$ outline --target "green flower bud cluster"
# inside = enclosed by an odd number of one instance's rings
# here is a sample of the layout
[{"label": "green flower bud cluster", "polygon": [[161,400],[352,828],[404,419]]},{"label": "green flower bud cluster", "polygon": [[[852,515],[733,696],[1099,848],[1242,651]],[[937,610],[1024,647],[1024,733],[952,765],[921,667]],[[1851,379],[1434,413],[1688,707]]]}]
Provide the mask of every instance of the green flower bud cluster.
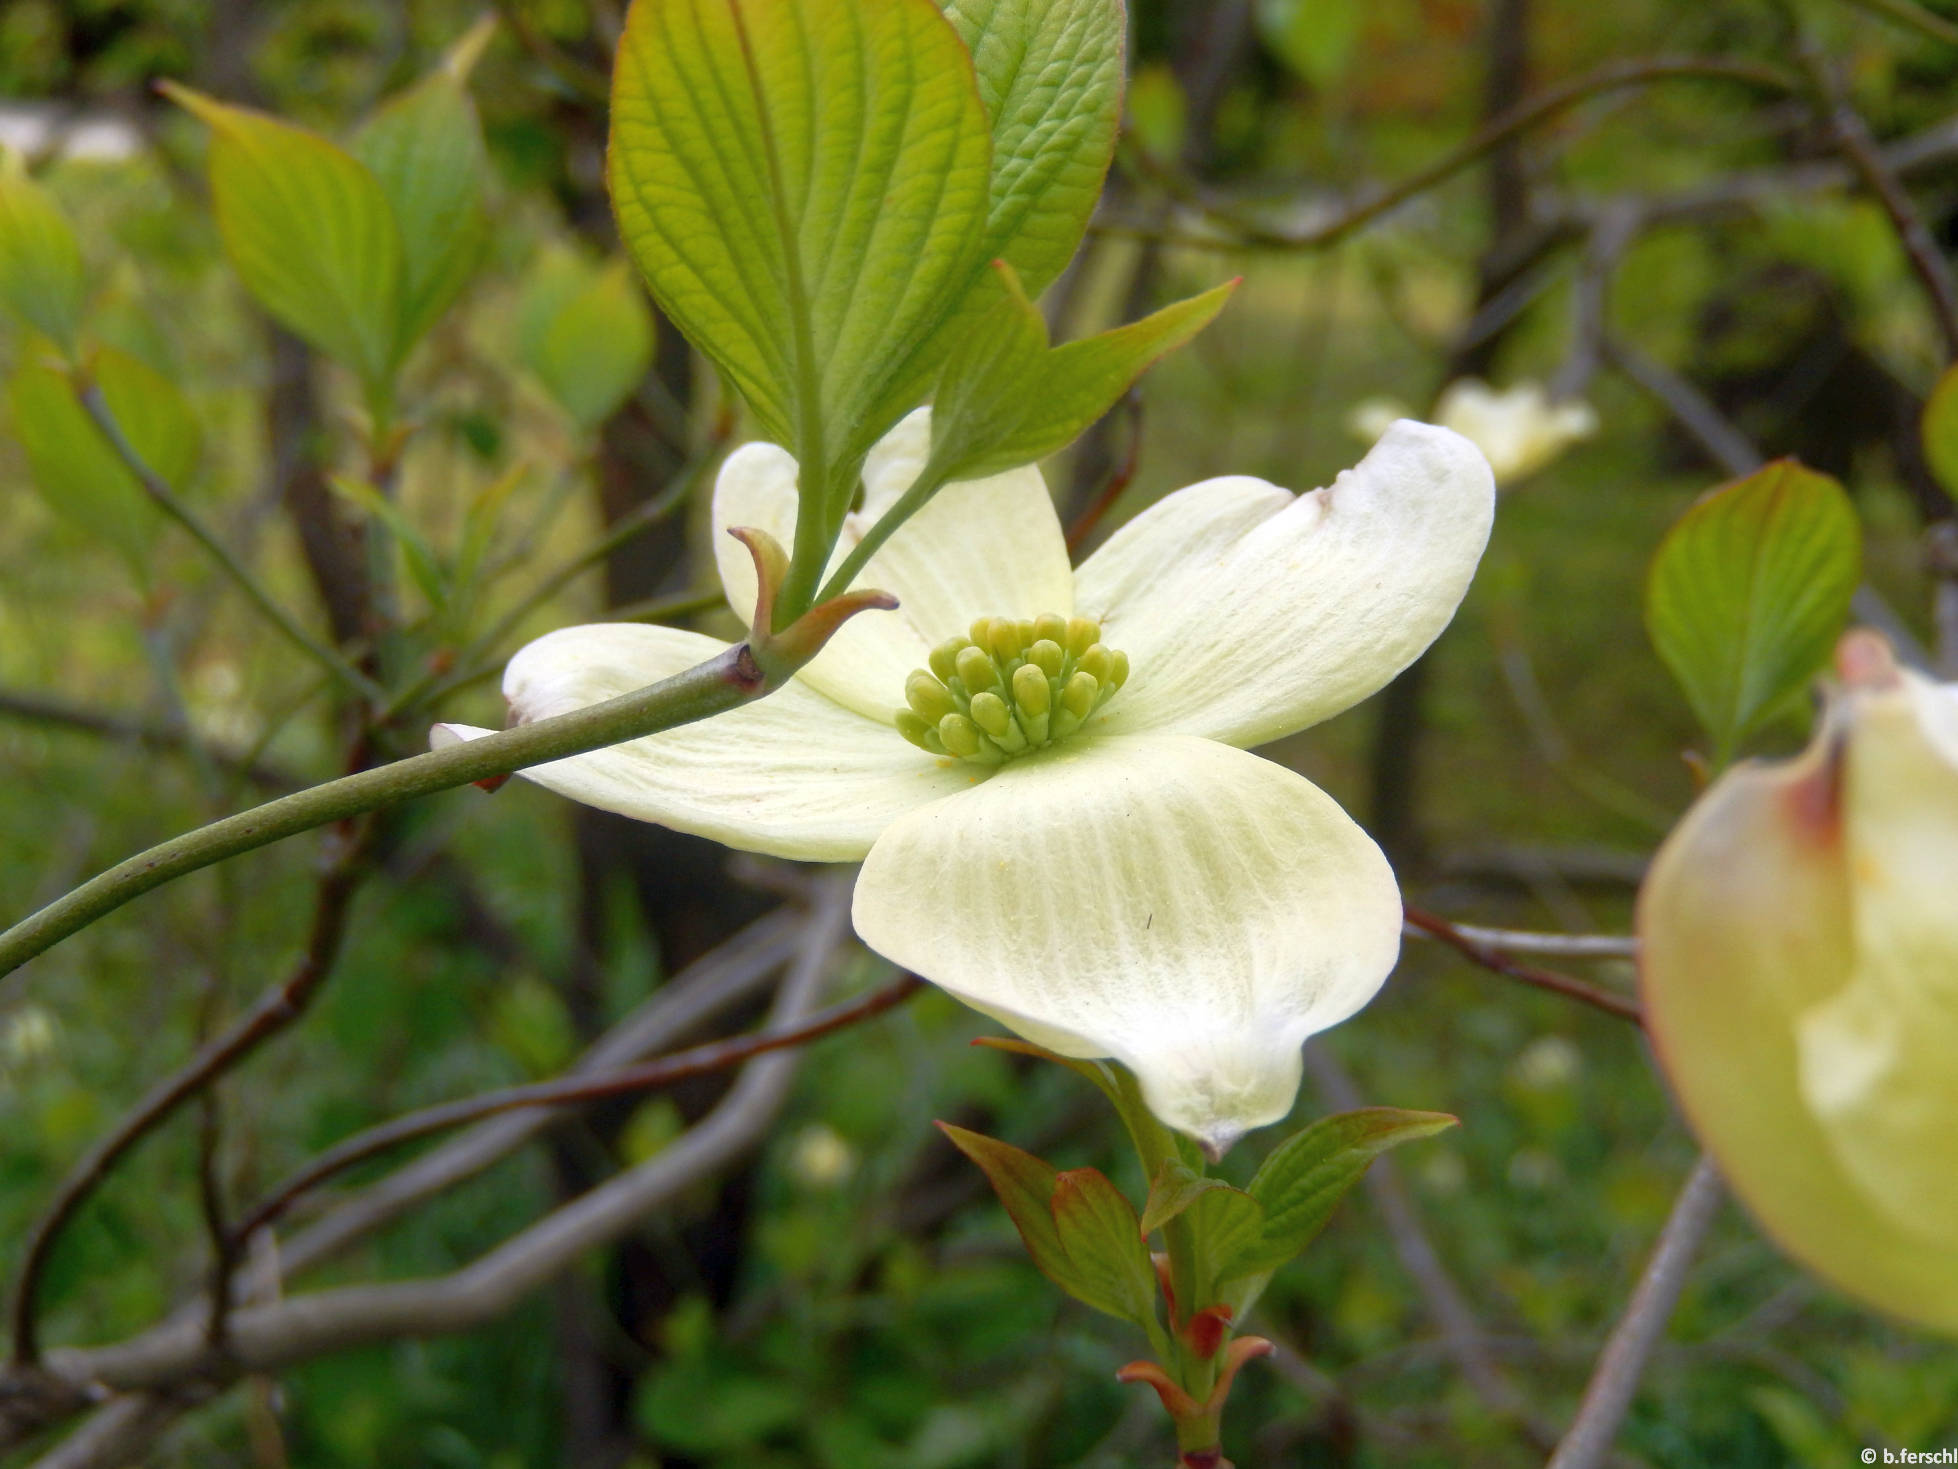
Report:
[{"label": "green flower bud cluster", "polygon": [[894,723],[905,739],[934,755],[953,756],[991,767],[1069,737],[1122,686],[1129,674],[1128,657],[1101,644],[1099,624],[1090,619],[1047,614],[1032,620],[981,618],[971,625],[968,636],[948,638],[930,652],[930,670],[917,670],[906,680],[906,707],[895,712]]}]

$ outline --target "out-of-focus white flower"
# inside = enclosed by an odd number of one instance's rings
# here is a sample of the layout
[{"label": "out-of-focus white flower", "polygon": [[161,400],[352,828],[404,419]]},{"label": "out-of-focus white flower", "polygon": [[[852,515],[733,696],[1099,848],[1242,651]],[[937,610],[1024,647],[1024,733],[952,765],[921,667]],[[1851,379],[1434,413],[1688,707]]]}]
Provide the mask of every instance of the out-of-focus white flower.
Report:
[{"label": "out-of-focus white flower", "polygon": [[1881,638],[1860,630],[1845,638],[1836,655],[1842,683],[1810,749],[1792,762],[1740,765],[1712,785],[1659,850],[1639,899],[1640,969],[1649,1034],[1685,1112],[1738,1195],[1789,1252],[1846,1290],[1900,1316],[1958,1333],[1958,1254],[1951,1231],[1958,1216],[1958,685],[1940,685],[1897,666]]},{"label": "out-of-focus white flower", "polygon": [[1515,1058],[1511,1065],[1511,1074],[1518,1085],[1529,1091],[1553,1091],[1569,1086],[1576,1080],[1582,1068],[1582,1051],[1565,1036],[1547,1035],[1533,1040]]},{"label": "out-of-focus white flower", "polygon": [[[780,692],[704,722],[523,772],[574,799],[753,850],[812,861],[863,861],[852,917],[867,944],[1037,1043],[1072,1057],[1114,1057],[1134,1072],[1155,1115],[1219,1152],[1247,1129],[1283,1118],[1297,1094],[1303,1040],[1354,1013],[1376,993],[1399,952],[1397,884],[1377,846],[1324,794],[1299,775],[1244,751],[1338,713],[1378,689],[1421,653],[1452,617],[1483,551],[1494,507],[1491,473],[1475,446],[1448,430],[1401,422],[1331,488],[1299,496],[1254,478],[1217,478],[1174,493],[1128,523],[1075,572],[1044,481],[1033,467],[943,489],[871,558],[858,584],[895,593],[900,610],[859,614]],[[503,687],[519,722],[557,715],[645,686],[724,651],[711,638],[637,623],[567,628],[528,645],[509,664]],[[753,527],[793,545],[797,465],[780,447],[752,443],[728,458],[715,489],[716,528]],[[929,454],[929,414],[921,409],[886,437],[865,466],[865,507],[846,524],[839,558],[918,476]],[[755,573],[746,553],[722,535],[720,570],[732,607],[755,605]],[[438,726],[437,742],[485,731]]]},{"label": "out-of-focus white flower", "polygon": [[53,1054],[58,1042],[58,1027],[52,1014],[40,1005],[24,1004],[0,1023],[0,1061],[8,1067],[19,1067],[33,1064]]},{"label": "out-of-focus white flower", "polygon": [[[1472,440],[1488,459],[1498,484],[1505,486],[1527,477],[1562,454],[1570,445],[1593,435],[1598,427],[1597,415],[1590,405],[1580,400],[1551,401],[1542,385],[1529,380],[1500,391],[1473,377],[1451,381],[1435,404],[1434,421]],[[1390,423],[1406,414],[1402,405],[1388,398],[1370,398],[1356,405],[1348,419],[1352,432],[1369,443],[1377,439]]]},{"label": "out-of-focus white flower", "polygon": [[787,1161],[790,1173],[803,1185],[812,1189],[827,1189],[836,1187],[848,1180],[857,1166],[857,1153],[846,1140],[827,1124],[817,1123],[803,1128],[792,1141]]}]

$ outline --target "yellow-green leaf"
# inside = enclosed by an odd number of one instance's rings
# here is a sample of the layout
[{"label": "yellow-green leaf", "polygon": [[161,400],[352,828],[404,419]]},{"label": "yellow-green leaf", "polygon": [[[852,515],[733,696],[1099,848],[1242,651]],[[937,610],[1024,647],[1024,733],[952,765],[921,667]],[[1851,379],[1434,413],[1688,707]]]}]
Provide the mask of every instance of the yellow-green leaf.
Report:
[{"label": "yellow-green leaf", "polygon": [[744,394],[767,434],[791,446],[804,466],[848,467],[904,410],[879,406],[883,384],[954,307],[973,270],[988,207],[990,142],[972,66],[957,33],[930,0],[634,0],[615,71],[609,173],[621,234],[665,312]]},{"label": "yellow-green leaf", "polygon": [[403,356],[453,302],[481,260],[489,236],[484,204],[489,166],[475,108],[457,71],[445,64],[378,110],[353,140],[353,153],[372,172],[390,204],[400,232],[402,268],[396,357]]},{"label": "yellow-green leaf", "polygon": [[[13,434],[25,450],[34,480],[52,510],[113,545],[143,574],[163,516],[86,412],[65,372],[30,364],[15,372],[7,388]],[[120,349],[104,348],[98,353],[91,369],[106,406],[140,459],[173,490],[181,490],[196,464],[199,435],[188,408],[172,380]]]},{"label": "yellow-green leaf", "polygon": [[401,234],[385,191],[369,168],[330,141],[262,113],[225,104],[168,82],[165,93],[213,128],[208,168],[220,234],[235,270],[266,311],[314,346],[359,373],[371,396],[385,394],[400,356],[403,253]]},{"label": "yellow-green leaf", "polygon": [[1927,401],[1922,418],[1922,435],[1926,457],[1934,474],[1948,495],[1958,501],[1958,365],[1943,374]]},{"label": "yellow-green leaf", "polygon": [[621,406],[647,372],[655,345],[652,312],[623,259],[602,267],[592,267],[567,248],[546,251],[527,283],[518,310],[518,350],[522,362],[582,431],[591,432]]},{"label": "yellow-green leaf", "polygon": [[51,194],[28,174],[20,156],[0,148],[0,304],[55,342],[71,358],[76,351],[84,298],[83,262],[73,228]]},{"label": "yellow-green leaf", "polygon": [[1860,575],[1861,533],[1850,500],[1835,479],[1783,459],[1712,492],[1688,510],[1662,540],[1649,573],[1645,617],[1651,638],[1713,741],[1716,763],[1726,763],[1745,739],[1806,683],[1822,665],[1844,623]]}]

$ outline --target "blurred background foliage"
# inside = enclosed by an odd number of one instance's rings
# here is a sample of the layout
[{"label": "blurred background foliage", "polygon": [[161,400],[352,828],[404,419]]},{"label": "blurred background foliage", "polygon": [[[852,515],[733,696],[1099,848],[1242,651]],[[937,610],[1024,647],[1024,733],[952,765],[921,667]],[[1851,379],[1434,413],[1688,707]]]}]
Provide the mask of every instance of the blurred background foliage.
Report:
[{"label": "blurred background foliage", "polygon": [[[1465,921],[1623,933],[1642,860],[1692,796],[1693,723],[1640,629],[1644,569],[1663,531],[1724,467],[1600,342],[1599,325],[1769,454],[1795,453],[1846,481],[1866,526],[1868,582],[1928,640],[1924,527],[1951,514],[1916,450],[1916,412],[1946,353],[1890,220],[1866,194],[1800,182],[1834,155],[1813,107],[1726,79],[1677,79],[1598,92],[1325,248],[1241,245],[1244,232],[1306,236],[1371,189],[1425,167],[1506,107],[1599,65],[1682,54],[1794,67],[1793,12],[1755,1],[1137,0],[1128,129],[1097,232],[1046,304],[1071,337],[1243,273],[1231,310],[1049,474],[1066,515],[1115,490],[1102,531],[1174,487],[1221,472],[1321,485],[1365,448],[1347,421],[1371,395],[1423,405],[1453,376],[1546,380],[1596,406],[1601,431],[1509,492],[1470,601],[1415,680],[1273,752],[1337,796],[1396,854],[1411,900]],[[540,599],[529,594],[643,502],[693,482],[729,436],[729,407],[618,262],[602,185],[605,68],[621,17],[609,0],[511,0],[471,80],[492,170],[484,264],[409,362],[392,560],[326,478],[361,473],[356,385],[260,317],[221,256],[199,168],[204,131],[148,90],[163,75],[338,135],[429,69],[477,15],[455,0],[11,0],[0,12],[0,99],[84,243],[91,335],[180,390],[196,433],[179,488],[288,604],[358,648],[362,578],[399,599],[391,662],[440,694],[373,735],[362,759],[414,749],[431,716],[500,723],[491,671],[525,636],[622,607],[724,634],[697,495]],[[965,1045],[984,1026],[930,992],[890,1016],[814,1046],[766,1150],[506,1320],[468,1337],[354,1351],[230,1393],[154,1447],[157,1465],[935,1469],[1132,1465],[1163,1454],[1156,1404],[1112,1377],[1136,1345],[1041,1282],[979,1178],[927,1123],[944,1116],[1139,1186],[1110,1118],[1071,1076]],[[1307,1259],[1278,1276],[1255,1321],[1289,1351],[1242,1379],[1226,1444],[1240,1465],[1529,1465],[1565,1419],[1693,1154],[1633,1029],[1414,944],[1380,1001],[1322,1043],[1370,1102],[1457,1112],[1465,1126],[1405,1153],[1397,1175],[1478,1317],[1497,1390],[1464,1374],[1370,1199],[1355,1196]],[[794,875],[570,805],[517,783],[494,799],[453,793],[398,814],[316,1012],[222,1087],[220,1174],[245,1198],[344,1134],[410,1107],[560,1070],[593,1036],[771,902]],[[0,904],[14,917],[119,857],[275,789],[339,773],[349,711],[109,464],[82,471],[18,377],[0,450]],[[187,880],[71,940],[0,990],[0,1264],[71,1162],[214,1022],[292,964],[321,851],[306,838]],[[1880,1323],[1804,1279],[1729,1209],[1632,1415],[1624,1463],[1835,1468],[1861,1445],[1958,1442],[1958,1354]],[[195,1119],[185,1116],[121,1169],[60,1248],[46,1292],[53,1340],[107,1341],[140,1329],[194,1288],[203,1268]],[[618,1166],[664,1148],[718,1093],[712,1081],[591,1115],[395,1225],[308,1284],[452,1269]],[[1838,3],[1798,11],[1877,139],[1943,138],[1909,179],[1941,250],[1958,239],[1958,44]],[[1598,212],[1660,199],[1698,201],[1601,246]],[[1786,750],[1803,730],[1787,719],[1758,744]],[[885,977],[859,954],[842,989]]]}]

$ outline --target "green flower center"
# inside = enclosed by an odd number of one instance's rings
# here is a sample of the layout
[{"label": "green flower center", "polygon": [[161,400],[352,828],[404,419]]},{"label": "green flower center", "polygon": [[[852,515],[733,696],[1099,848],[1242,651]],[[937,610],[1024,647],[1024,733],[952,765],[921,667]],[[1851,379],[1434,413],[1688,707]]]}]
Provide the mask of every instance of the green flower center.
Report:
[{"label": "green flower center", "polygon": [[897,711],[893,721],[904,738],[933,755],[958,757],[991,767],[1068,738],[1124,684],[1129,672],[1128,657],[1101,644],[1099,623],[1049,614],[1030,620],[983,617],[972,624],[968,636],[948,638],[930,652],[930,670],[916,670],[905,682],[906,707]]}]

